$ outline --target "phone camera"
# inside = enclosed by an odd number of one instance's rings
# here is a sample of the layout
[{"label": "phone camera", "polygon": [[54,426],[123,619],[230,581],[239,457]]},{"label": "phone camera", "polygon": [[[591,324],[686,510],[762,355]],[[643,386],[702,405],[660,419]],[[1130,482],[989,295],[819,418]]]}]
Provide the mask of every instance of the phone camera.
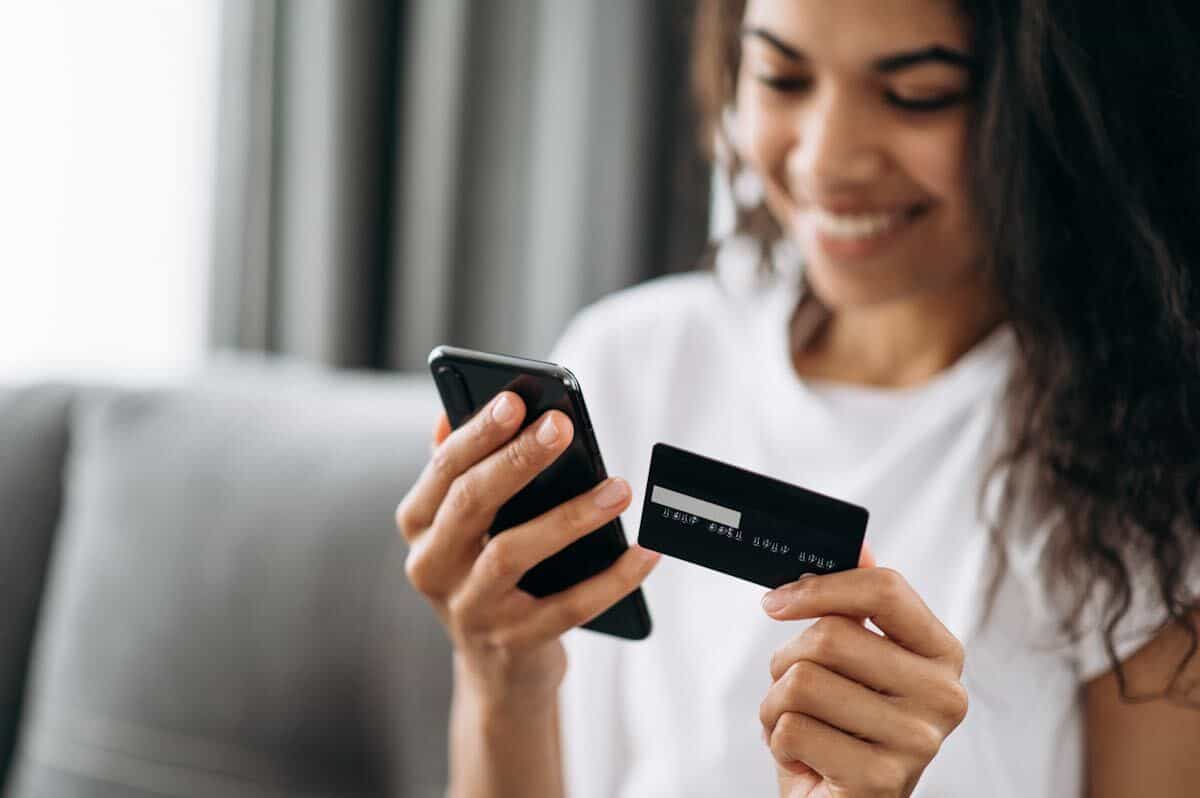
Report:
[{"label": "phone camera", "polygon": [[441,366],[436,369],[437,383],[441,390],[445,402],[450,410],[461,415],[469,414],[473,409],[473,404],[464,378],[457,370],[450,366]]}]

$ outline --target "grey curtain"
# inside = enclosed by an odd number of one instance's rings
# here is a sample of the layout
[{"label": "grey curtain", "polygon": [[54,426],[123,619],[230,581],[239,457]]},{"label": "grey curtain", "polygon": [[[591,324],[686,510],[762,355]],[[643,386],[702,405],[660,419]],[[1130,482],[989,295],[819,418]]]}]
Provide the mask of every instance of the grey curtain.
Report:
[{"label": "grey curtain", "polygon": [[543,356],[571,314],[581,305],[607,292],[667,271],[689,268],[704,246],[707,230],[708,170],[699,157],[687,87],[687,39],[693,0],[229,0],[224,5],[214,266],[211,283],[211,339],[214,347],[288,353],[331,365],[380,368],[421,368],[431,346],[444,343]]}]

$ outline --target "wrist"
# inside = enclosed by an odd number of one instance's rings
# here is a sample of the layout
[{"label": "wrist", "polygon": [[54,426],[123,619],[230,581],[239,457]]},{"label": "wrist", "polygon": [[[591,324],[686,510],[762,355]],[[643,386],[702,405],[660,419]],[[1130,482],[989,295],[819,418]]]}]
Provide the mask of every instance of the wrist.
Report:
[{"label": "wrist", "polygon": [[506,726],[516,722],[525,725],[550,718],[557,712],[557,695],[558,685],[541,682],[527,684],[489,677],[476,671],[457,651],[454,657],[455,696],[470,713],[489,726]]}]

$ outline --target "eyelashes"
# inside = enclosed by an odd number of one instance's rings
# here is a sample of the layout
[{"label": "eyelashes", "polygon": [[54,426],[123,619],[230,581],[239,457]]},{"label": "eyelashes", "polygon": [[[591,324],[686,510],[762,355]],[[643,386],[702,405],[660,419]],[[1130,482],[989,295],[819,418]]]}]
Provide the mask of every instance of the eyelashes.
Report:
[{"label": "eyelashes", "polygon": [[[918,112],[936,112],[955,106],[967,99],[971,95],[968,90],[934,97],[915,99],[905,98],[891,91],[886,91],[883,96],[889,104],[902,110]],[[810,88],[811,80],[806,78],[782,77],[767,75],[755,76],[758,82],[775,92],[782,94],[798,94]]]}]

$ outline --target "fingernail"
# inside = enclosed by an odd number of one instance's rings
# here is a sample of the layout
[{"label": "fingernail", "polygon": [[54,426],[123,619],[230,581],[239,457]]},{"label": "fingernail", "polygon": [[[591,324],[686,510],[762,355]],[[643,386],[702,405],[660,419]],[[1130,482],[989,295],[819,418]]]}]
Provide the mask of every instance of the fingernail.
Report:
[{"label": "fingernail", "polygon": [[809,578],[816,576],[816,574],[812,572],[806,572],[797,577],[797,582],[798,582],[803,580]]},{"label": "fingernail", "polygon": [[541,423],[536,433],[536,438],[538,442],[544,446],[550,446],[559,438],[559,432],[554,422],[553,417],[547,416]]},{"label": "fingernail", "polygon": [[776,591],[772,591],[765,594],[762,600],[762,605],[764,610],[769,613],[775,612],[783,608],[786,602],[784,596]]},{"label": "fingernail", "polygon": [[618,478],[612,478],[594,497],[594,502],[597,507],[604,508],[609,508],[617,505],[623,501],[628,495],[628,491],[626,483],[622,480]]},{"label": "fingernail", "polygon": [[501,396],[492,408],[492,416],[495,421],[502,424],[512,420],[516,416],[517,410],[516,405],[507,394]]}]

